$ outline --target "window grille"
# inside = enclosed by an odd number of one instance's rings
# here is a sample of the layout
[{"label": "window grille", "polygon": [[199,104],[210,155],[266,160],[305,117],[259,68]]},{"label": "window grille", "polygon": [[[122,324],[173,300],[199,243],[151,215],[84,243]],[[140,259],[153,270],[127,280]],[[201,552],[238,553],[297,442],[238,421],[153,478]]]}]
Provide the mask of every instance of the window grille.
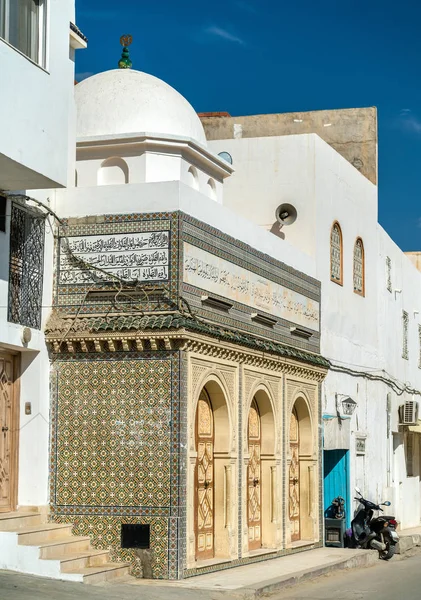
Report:
[{"label": "window grille", "polygon": [[392,292],[392,288],[391,269],[391,261],[390,257],[387,256],[386,259],[386,264],[387,284],[387,289],[390,293]]},{"label": "window grille", "polygon": [[355,243],[354,249],[353,276],[353,280],[354,292],[360,295],[364,296],[365,290],[365,280],[364,249],[362,240],[358,238]]},{"label": "window grille", "polygon": [[331,280],[337,283],[342,284],[342,235],[340,227],[338,223],[334,223],[331,231],[330,250],[331,279]]},{"label": "window grille", "polygon": [[402,358],[408,360],[408,334],[409,316],[407,312],[403,310],[402,314],[403,332],[403,339]]},{"label": "window grille", "polygon": [[45,223],[43,216],[28,210],[22,206],[12,203],[10,232],[9,283],[8,316],[9,321],[33,328],[40,329],[41,325],[43,274]]}]

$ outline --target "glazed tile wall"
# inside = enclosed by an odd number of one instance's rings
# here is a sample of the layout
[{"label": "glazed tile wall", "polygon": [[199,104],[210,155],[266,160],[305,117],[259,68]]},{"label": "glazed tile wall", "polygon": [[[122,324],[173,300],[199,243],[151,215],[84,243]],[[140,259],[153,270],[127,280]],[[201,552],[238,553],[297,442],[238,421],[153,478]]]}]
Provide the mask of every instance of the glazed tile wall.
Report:
[{"label": "glazed tile wall", "polygon": [[[95,270],[85,272],[86,280],[82,283],[66,283],[60,282],[60,255],[64,253],[62,245],[67,239],[76,236],[83,236],[88,241],[91,236],[112,235],[169,231],[168,278],[161,282],[151,282],[151,285],[159,283],[165,286],[169,302],[165,303],[161,294],[160,301],[160,308],[170,308],[173,302],[178,302],[178,241],[179,229],[178,224],[179,212],[171,213],[161,213],[114,215],[107,215],[91,217],[73,218],[63,222],[58,231],[58,242],[56,246],[56,258],[54,276],[54,302],[57,310],[70,314],[88,314],[106,312],[114,313],[127,308],[127,298],[119,297],[117,303],[108,301],[101,297],[97,298],[86,296],[91,292],[118,290],[118,284],[111,277],[109,282],[101,282]],[[151,294],[141,294],[135,300],[134,305],[150,303],[152,309],[157,306],[155,301],[148,302],[148,298],[152,298]],[[148,282],[142,282],[143,289],[148,287]]]},{"label": "glazed tile wall", "polygon": [[150,523],[154,576],[160,578],[177,577],[178,563],[177,549],[179,494],[178,484],[179,454],[179,362],[177,353],[156,353],[142,357],[133,353],[113,353],[112,355],[92,354],[88,358],[76,355],[56,362],[53,374],[54,402],[53,407],[51,469],[51,507],[54,520],[74,522],[76,535],[90,535],[95,547],[111,549],[112,557],[117,560],[131,559],[133,574],[139,574],[139,565],[134,551],[120,549],[120,524],[125,523]]},{"label": "glazed tile wall", "polygon": [[[181,212],[181,228],[180,239],[243,268],[251,271],[265,278],[288,288],[320,303],[321,297],[321,286],[320,282],[249,246]],[[233,305],[229,313],[216,309],[204,306],[201,302],[203,291],[185,283],[182,286],[184,296],[197,314],[207,319],[232,328],[238,327],[242,330],[254,334],[279,341],[288,345],[316,353],[320,352],[320,332],[313,331],[309,339],[301,338],[291,335],[290,326],[295,324],[279,317],[275,326],[270,328],[258,324],[250,320],[250,308],[238,302],[230,300]],[[182,256],[180,256],[180,271],[182,277],[183,269]],[[319,309],[319,318],[322,313]],[[180,255],[182,250],[180,245]]]},{"label": "glazed tile wall", "polygon": [[[95,547],[111,549],[111,560],[130,560],[132,574],[140,576],[141,568],[135,551],[121,549],[120,530],[122,523],[150,523],[154,577],[175,579],[196,574],[197,570],[186,570],[186,517],[187,427],[187,359],[183,352],[142,352],[141,351],[55,355],[52,371],[51,488],[50,492],[52,519],[62,522],[73,522],[75,535],[89,535]],[[156,303],[151,295],[141,296],[129,312],[155,308],[174,309],[179,303],[183,269],[182,240],[187,241],[319,301],[320,283],[191,218],[179,213],[152,214],[110,215],[71,220],[60,229],[60,236],[91,236],[168,230],[170,234],[168,281],[162,282],[166,289],[165,298]],[[59,285],[59,260],[57,260],[55,279],[55,308],[61,315],[116,314],[122,307],[101,297],[95,300],[89,298],[89,291],[106,291],[115,288],[115,284],[93,280],[83,284]],[[241,329],[255,334],[269,336],[266,330],[247,321],[249,316],[241,305],[234,306],[228,315],[200,306],[200,290],[184,286],[183,295],[199,314],[218,324]],[[269,337],[316,352],[319,348],[319,337],[316,333],[309,341],[291,339],[287,323],[281,324]],[[228,565],[244,564],[265,558],[242,558],[241,529],[242,517],[241,501],[238,510],[239,537],[238,544],[239,557]],[[239,468],[238,493],[240,498],[243,484]],[[219,570],[221,566],[204,567],[200,572]],[[242,412],[239,404],[239,428],[243,427]],[[241,377],[238,402],[241,403],[243,381]]]}]

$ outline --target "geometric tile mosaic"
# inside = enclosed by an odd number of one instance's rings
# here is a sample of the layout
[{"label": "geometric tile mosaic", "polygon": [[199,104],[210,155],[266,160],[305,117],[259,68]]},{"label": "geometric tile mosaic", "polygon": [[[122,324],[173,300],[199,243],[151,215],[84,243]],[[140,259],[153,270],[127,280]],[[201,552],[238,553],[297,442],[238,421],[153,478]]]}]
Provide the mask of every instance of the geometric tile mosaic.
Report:
[{"label": "geometric tile mosaic", "polygon": [[73,522],[75,535],[89,535],[95,548],[109,548],[112,560],[130,562],[132,575],[141,576],[141,567],[135,550],[121,548],[121,523],[151,524],[150,540],[154,578],[178,578],[178,516],[180,499],[178,494],[179,426],[178,352],[143,353],[141,358],[137,352],[94,353],[88,359],[82,355],[67,355],[54,363],[52,377],[52,435],[50,475],[51,481],[51,518],[57,522]]},{"label": "geometric tile mosaic", "polygon": [[[119,517],[99,515],[72,515],[71,523],[74,523],[73,534],[79,536],[90,536],[93,548],[110,550],[110,561],[115,562],[131,562],[130,574],[136,577],[142,577],[142,571],[136,551],[132,549],[124,549],[120,547],[120,538],[121,524],[136,524],[149,523],[151,527],[151,539],[152,569],[154,578],[166,579],[170,576],[168,570],[168,520],[163,518],[148,519],[137,517]],[[69,523],[69,516],[57,515],[53,517],[55,522],[62,523]],[[176,574],[171,575],[175,578]]]},{"label": "geometric tile mosaic", "polygon": [[170,454],[171,388],[169,384],[171,377],[171,360],[138,361],[94,361],[82,363],[66,363],[60,370],[59,383],[56,490],[55,503],[59,505],[120,506],[169,506]]}]

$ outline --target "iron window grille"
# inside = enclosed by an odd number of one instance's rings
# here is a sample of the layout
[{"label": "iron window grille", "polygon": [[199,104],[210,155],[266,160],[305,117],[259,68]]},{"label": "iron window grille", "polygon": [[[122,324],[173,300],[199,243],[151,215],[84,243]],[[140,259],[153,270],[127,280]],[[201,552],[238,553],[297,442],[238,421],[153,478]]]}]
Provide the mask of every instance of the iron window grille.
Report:
[{"label": "iron window grille", "polygon": [[10,229],[9,287],[8,310],[8,321],[37,329],[41,328],[44,250],[45,228],[45,221],[43,215],[12,202]]},{"label": "iron window grille", "polygon": [[362,296],[366,295],[365,294],[365,266],[364,247],[361,238],[358,238],[355,243],[354,248],[353,280],[354,292]]},{"label": "iron window grille", "polygon": [[341,285],[342,285],[342,233],[339,225],[336,221],[332,227],[331,231],[330,244],[330,265],[331,275],[330,273],[331,280]]}]

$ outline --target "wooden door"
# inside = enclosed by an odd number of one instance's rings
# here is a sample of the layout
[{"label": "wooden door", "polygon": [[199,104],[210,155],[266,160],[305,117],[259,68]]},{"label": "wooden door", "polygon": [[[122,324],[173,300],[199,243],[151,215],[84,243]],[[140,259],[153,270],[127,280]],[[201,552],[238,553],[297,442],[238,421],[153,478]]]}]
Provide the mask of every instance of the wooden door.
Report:
[{"label": "wooden door", "polygon": [[291,460],[289,472],[289,515],[291,531],[291,540],[292,542],[300,540],[300,490],[299,471],[300,467],[299,460],[299,425],[296,411],[294,407],[291,417],[290,426],[290,452]]},{"label": "wooden door", "polygon": [[195,521],[196,535],[196,560],[214,558],[214,430],[212,406],[208,394],[204,388],[199,398],[196,416],[196,429],[197,457],[195,479],[195,491],[196,517]]},{"label": "wooden door", "polygon": [[261,454],[261,426],[259,410],[254,398],[249,411],[248,426],[248,444],[249,458],[247,479],[248,491],[248,526],[249,550],[254,550],[261,547]]},{"label": "wooden door", "polygon": [[0,512],[6,512],[16,509],[17,455],[17,437],[15,434],[17,427],[13,424],[16,420],[16,408],[14,404],[14,361],[12,356],[6,354],[0,353]]}]

